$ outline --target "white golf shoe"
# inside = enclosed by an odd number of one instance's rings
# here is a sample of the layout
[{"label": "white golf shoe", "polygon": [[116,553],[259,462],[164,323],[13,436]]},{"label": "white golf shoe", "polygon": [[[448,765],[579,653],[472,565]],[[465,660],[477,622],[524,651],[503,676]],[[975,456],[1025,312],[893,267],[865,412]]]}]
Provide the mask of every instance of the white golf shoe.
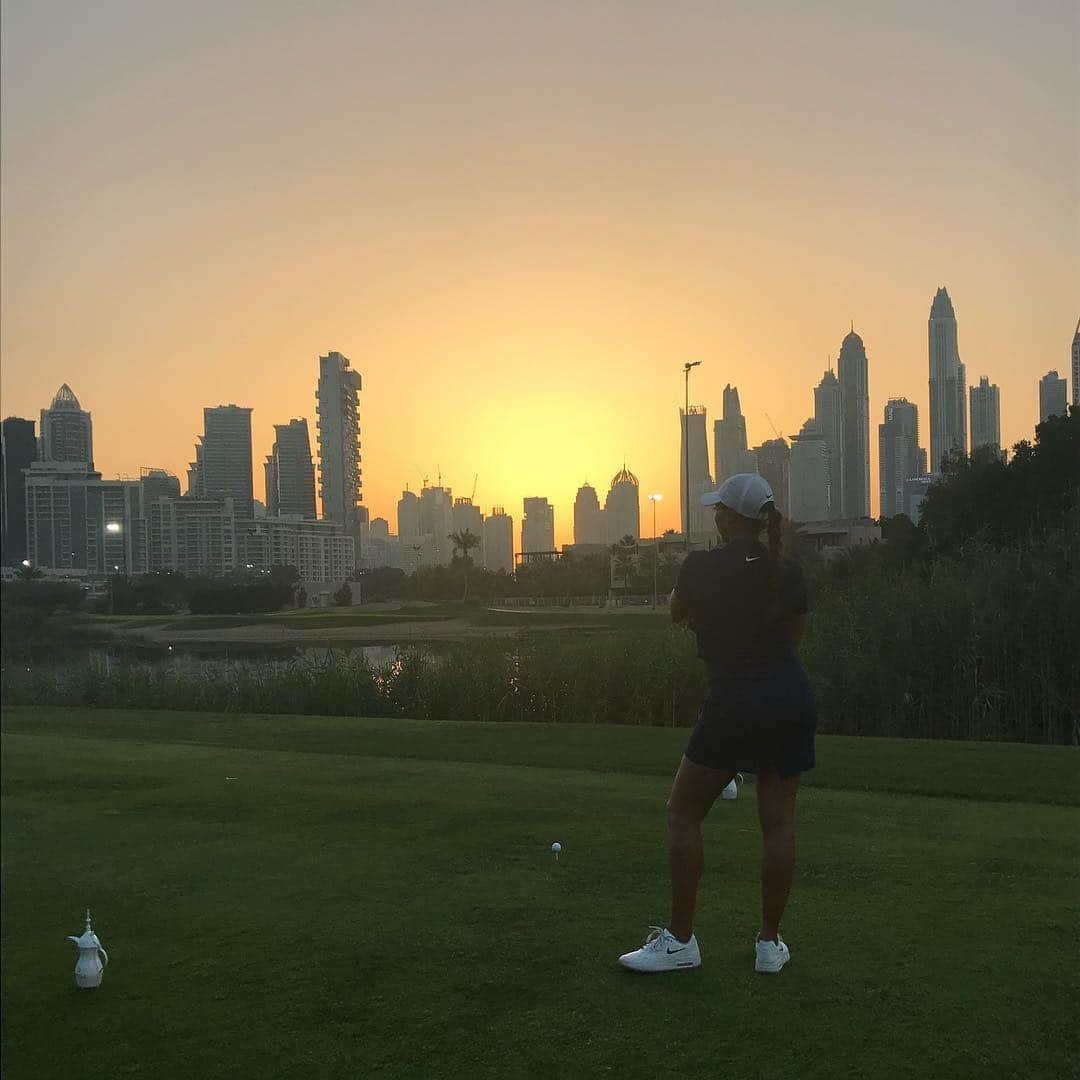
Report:
[{"label": "white golf shoe", "polygon": [[788,947],[778,935],[777,942],[757,940],[756,945],[756,955],[755,972],[776,973],[790,960],[790,951]]},{"label": "white golf shoe", "polygon": [[701,960],[699,948],[694,934],[687,943],[679,942],[666,928],[653,926],[643,946],[637,950],[620,956],[619,963],[629,969],[641,972],[660,972],[700,967]]}]

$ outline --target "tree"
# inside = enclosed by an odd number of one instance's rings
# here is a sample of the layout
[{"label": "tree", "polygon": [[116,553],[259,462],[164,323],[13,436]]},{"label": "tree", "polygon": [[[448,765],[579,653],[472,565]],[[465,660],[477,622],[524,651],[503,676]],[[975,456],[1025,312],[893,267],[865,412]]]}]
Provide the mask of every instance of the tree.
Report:
[{"label": "tree", "polygon": [[631,535],[625,535],[611,550],[616,566],[620,573],[624,590],[628,592],[630,576],[634,566],[636,551],[636,541]]},{"label": "tree", "polygon": [[350,585],[346,581],[339,589],[335,591],[332,598],[335,605],[343,607],[349,606],[352,602],[352,591]]},{"label": "tree", "polygon": [[481,539],[466,528],[458,532],[449,534],[455,554],[460,550],[463,567],[464,589],[462,603],[467,602],[469,582],[469,567],[473,564],[469,554],[470,550],[479,546]]}]

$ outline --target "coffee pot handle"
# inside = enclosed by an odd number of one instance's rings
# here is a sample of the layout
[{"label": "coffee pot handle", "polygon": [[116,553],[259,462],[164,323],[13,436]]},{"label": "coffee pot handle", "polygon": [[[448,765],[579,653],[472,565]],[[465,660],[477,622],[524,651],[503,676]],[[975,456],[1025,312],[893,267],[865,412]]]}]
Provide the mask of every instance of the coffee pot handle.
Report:
[{"label": "coffee pot handle", "polygon": [[98,944],[98,950],[102,957],[104,962],[102,966],[107,966],[108,962],[108,955],[104,947]]}]

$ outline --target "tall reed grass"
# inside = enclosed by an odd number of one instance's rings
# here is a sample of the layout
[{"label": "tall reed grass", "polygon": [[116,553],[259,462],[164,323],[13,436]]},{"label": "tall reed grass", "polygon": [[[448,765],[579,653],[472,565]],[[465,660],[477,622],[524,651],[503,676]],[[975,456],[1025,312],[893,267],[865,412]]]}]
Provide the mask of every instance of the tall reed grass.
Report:
[{"label": "tall reed grass", "polygon": [[[1077,538],[1066,533],[1028,552],[971,547],[960,556],[890,567],[877,550],[861,552],[816,574],[815,604],[802,654],[818,699],[823,733],[1080,744],[1080,558]],[[193,672],[146,664],[85,662],[55,671],[8,664],[3,674],[3,703],[422,718],[667,725],[692,723],[704,690],[703,670],[689,634],[662,624],[651,629],[530,632],[514,639],[481,636],[437,651],[400,647],[391,663],[374,668],[358,653],[332,653],[322,659],[256,664],[249,661]]]}]

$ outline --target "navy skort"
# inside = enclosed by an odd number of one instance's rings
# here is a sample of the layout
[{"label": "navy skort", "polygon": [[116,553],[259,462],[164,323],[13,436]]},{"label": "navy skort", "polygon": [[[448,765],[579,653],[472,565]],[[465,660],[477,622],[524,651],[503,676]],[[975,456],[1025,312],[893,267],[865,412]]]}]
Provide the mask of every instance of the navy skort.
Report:
[{"label": "navy skort", "polygon": [[798,657],[793,652],[777,662],[755,667],[708,667],[709,689],[684,754],[690,760],[702,766],[729,771],[759,774],[777,772],[782,778],[800,774],[814,768],[817,713],[811,687]]}]

